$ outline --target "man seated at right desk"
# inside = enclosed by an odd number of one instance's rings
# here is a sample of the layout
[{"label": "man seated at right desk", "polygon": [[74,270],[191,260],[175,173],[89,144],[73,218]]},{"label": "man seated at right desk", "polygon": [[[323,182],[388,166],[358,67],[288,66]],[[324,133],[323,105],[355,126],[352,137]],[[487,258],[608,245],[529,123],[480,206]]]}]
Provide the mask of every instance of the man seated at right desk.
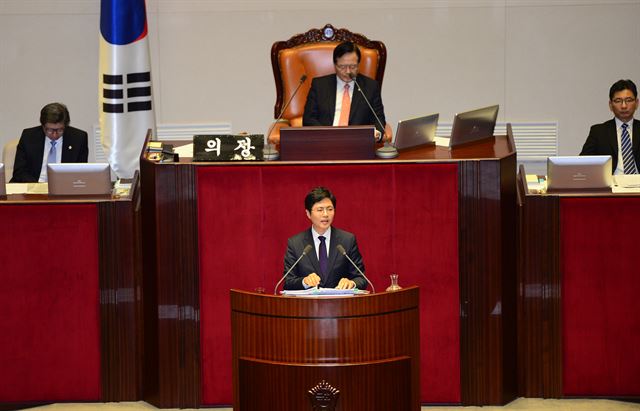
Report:
[{"label": "man seated at right desk", "polygon": [[70,116],[67,107],[60,103],[50,103],[42,108],[40,114],[40,126],[24,129],[18,144],[15,157],[12,183],[21,182],[47,182],[47,163],[86,163],[88,159],[88,136],[85,131],[69,126]]},{"label": "man seated at right desk", "polygon": [[285,273],[292,267],[297,258],[301,256],[307,245],[314,245],[315,251],[310,252],[302,258],[286,278],[284,288],[288,290],[300,290],[315,287],[345,289],[366,289],[367,281],[347,259],[338,252],[338,245],[344,247],[346,253],[360,270],[364,272],[364,267],[355,236],[351,233],[332,227],[335,212],[336,200],[333,194],[325,187],[316,187],[308,193],[305,199],[306,214],[311,222],[310,228],[288,239],[287,249],[284,261],[284,269]]},{"label": "man seated at right desk", "polygon": [[[640,121],[634,119],[634,114],[638,105],[637,89],[635,84],[630,80],[619,80],[611,86],[609,93],[609,108],[614,114],[615,118],[592,126],[588,137],[579,155],[611,155],[612,161],[613,174],[638,174],[640,162]],[[639,133],[634,137],[634,129]]]},{"label": "man seated at right desk", "polygon": [[303,126],[337,126],[360,125],[374,125],[376,129],[376,135],[379,141],[391,141],[390,132],[385,132],[362,96],[355,82],[361,87],[382,125],[386,127],[386,122],[379,84],[373,79],[358,73],[358,69],[361,57],[361,53],[357,45],[351,42],[343,42],[336,46],[333,52],[333,61],[336,73],[313,79],[305,106],[303,118]]}]

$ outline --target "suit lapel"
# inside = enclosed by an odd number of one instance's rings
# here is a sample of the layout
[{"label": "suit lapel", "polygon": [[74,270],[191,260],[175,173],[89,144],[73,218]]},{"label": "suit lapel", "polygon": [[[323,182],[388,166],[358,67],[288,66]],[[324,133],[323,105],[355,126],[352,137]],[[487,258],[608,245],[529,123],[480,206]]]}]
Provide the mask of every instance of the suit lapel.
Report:
[{"label": "suit lapel", "polygon": [[63,163],[70,162],[75,162],[77,157],[72,155],[74,152],[75,140],[70,136],[63,136],[63,143],[61,160]]},{"label": "suit lapel", "polygon": [[310,260],[315,272],[320,276],[320,268],[318,259],[317,254],[315,250],[315,245],[313,237],[311,233],[311,229],[307,230],[304,239],[303,249],[307,244],[313,245],[313,251],[306,255]]},{"label": "suit lapel", "polygon": [[634,119],[633,124],[633,130],[632,141],[634,157],[638,158],[638,157],[640,150],[640,121]]},{"label": "suit lapel", "polygon": [[329,77],[329,83],[327,99],[327,107],[329,107],[328,113],[330,113],[330,121],[328,125],[333,125],[334,115],[336,106],[337,86],[337,79],[336,75]]},{"label": "suit lapel", "polygon": [[[362,104],[364,104],[363,98],[355,82],[352,82],[352,86],[354,87],[352,98],[350,111],[349,118],[349,124],[351,124],[358,107]],[[359,74],[356,79],[361,86],[363,82]],[[364,88],[363,91],[364,93]]]},{"label": "suit lapel", "polygon": [[618,142],[616,124],[615,119],[610,121],[610,122],[607,128],[607,140],[610,147],[612,153],[614,153],[613,157],[615,162],[618,157]]},{"label": "suit lapel", "polygon": [[331,234],[329,251],[327,269],[329,273],[333,272],[333,268],[335,264],[337,257],[338,252],[337,251],[337,247],[339,240],[337,231],[338,231],[335,227],[331,227]]}]

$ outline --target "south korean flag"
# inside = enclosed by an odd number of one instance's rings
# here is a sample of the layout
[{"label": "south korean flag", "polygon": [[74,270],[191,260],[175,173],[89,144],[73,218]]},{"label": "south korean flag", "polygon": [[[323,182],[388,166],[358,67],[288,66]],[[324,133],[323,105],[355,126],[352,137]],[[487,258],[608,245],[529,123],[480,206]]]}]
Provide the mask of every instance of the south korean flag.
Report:
[{"label": "south korean flag", "polygon": [[100,124],[102,143],[112,169],[119,178],[131,178],[139,167],[139,158],[148,128],[155,134],[155,119],[153,105],[150,58],[147,31],[148,33],[145,0],[101,0],[100,30],[99,101]]}]

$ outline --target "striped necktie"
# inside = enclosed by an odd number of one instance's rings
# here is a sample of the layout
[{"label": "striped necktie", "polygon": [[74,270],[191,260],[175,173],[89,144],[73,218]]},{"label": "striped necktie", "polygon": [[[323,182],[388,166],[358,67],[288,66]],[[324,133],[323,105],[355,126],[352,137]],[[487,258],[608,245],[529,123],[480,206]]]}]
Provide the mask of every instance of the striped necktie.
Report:
[{"label": "striped necktie", "polygon": [[622,156],[623,160],[624,172],[626,174],[638,174],[637,168],[632,149],[631,139],[630,138],[628,128],[628,124],[624,123],[622,125],[621,140]]},{"label": "striped necktie", "polygon": [[57,141],[53,140],[55,141],[51,141],[51,148],[48,154],[47,163],[48,164],[56,163],[56,147]]}]

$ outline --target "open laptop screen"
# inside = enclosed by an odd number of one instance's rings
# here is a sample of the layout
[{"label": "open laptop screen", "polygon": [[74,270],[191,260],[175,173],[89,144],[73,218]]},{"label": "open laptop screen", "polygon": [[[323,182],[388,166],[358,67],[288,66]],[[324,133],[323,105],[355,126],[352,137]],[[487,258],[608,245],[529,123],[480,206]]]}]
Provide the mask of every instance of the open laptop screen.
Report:
[{"label": "open laptop screen", "polygon": [[110,175],[110,168],[108,163],[55,163],[47,165],[48,185],[49,194],[54,195],[103,195],[110,194],[112,190]]},{"label": "open laptop screen", "polygon": [[2,163],[0,163],[0,195],[5,195],[6,193],[6,187],[5,183],[6,183],[5,177],[4,164]]},{"label": "open laptop screen", "polygon": [[547,163],[547,192],[551,192],[561,190],[568,191],[583,190],[581,191],[604,190],[609,190],[612,184],[613,180],[611,169],[612,158],[608,155],[602,156],[571,156],[549,157]]},{"label": "open laptop screen", "polygon": [[397,149],[401,150],[424,145],[435,144],[434,139],[438,122],[439,114],[432,114],[416,118],[399,121],[396,133],[395,143],[394,144]]},{"label": "open laptop screen", "polygon": [[451,136],[449,143],[450,148],[490,138],[494,136],[494,131],[498,113],[499,105],[495,105],[457,114],[454,119]]}]

